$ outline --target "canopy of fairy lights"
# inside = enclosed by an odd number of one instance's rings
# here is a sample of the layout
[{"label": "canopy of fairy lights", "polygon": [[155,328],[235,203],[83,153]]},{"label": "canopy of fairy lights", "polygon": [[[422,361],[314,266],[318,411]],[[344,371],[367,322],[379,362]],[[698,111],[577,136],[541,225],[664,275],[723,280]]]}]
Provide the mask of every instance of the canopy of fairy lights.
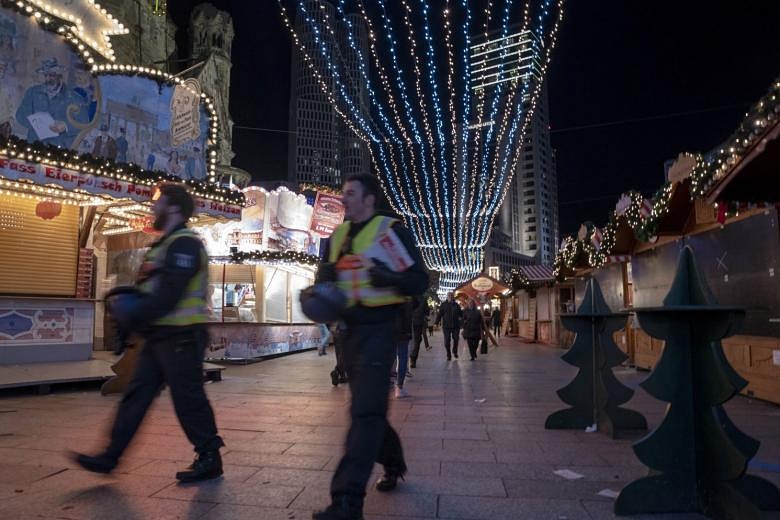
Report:
[{"label": "canopy of fairy lights", "polygon": [[[438,0],[401,0],[389,3],[378,0],[279,0],[282,17],[299,49],[302,63],[347,127],[366,144],[375,170],[391,205],[413,233],[428,268],[440,272],[440,295],[482,272],[484,251],[496,213],[516,170],[522,144],[535,108],[563,12],[563,0]],[[498,58],[488,64],[475,60],[476,51],[487,42],[502,42],[522,33],[527,44],[501,46]],[[537,64],[533,74],[500,80],[517,70],[515,64],[527,58]],[[498,80],[485,82],[486,69]]]}]

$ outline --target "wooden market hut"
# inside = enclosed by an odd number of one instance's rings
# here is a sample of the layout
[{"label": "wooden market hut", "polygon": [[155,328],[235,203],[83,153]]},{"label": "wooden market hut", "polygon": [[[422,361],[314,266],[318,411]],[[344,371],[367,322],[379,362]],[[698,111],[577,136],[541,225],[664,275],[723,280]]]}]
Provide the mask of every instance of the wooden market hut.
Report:
[{"label": "wooden market hut", "polygon": [[517,267],[513,277],[513,288],[511,296],[508,301],[510,333],[526,340],[545,344],[558,345],[561,331],[556,318],[561,311],[561,306],[565,306],[569,303],[573,305],[574,297],[573,285],[554,287],[555,278],[551,266],[536,264]]},{"label": "wooden market hut", "polygon": [[[608,303],[614,309],[660,305],[672,282],[679,251],[686,245],[694,250],[702,273],[719,303],[745,307],[746,315],[738,334],[723,341],[724,352],[733,366],[749,383],[743,393],[780,404],[780,354],[780,297],[780,281],[777,262],[780,257],[779,207],[780,193],[780,81],[776,81],[767,95],[755,105],[741,125],[729,139],[704,157],[681,156],[669,172],[669,183],[654,202],[652,216],[633,229],[636,242],[619,270],[607,262],[590,270],[570,258],[558,275],[579,275],[574,288],[582,284],[582,275],[591,275],[599,281]],[[625,331],[616,334],[616,343],[629,354],[631,362],[641,369],[653,369],[663,350],[663,343],[646,335],[630,316]]]}]

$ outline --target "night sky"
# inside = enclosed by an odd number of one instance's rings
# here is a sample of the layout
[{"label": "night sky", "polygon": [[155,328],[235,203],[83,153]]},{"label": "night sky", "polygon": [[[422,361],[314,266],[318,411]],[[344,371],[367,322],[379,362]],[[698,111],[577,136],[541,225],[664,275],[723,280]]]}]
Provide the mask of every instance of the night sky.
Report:
[{"label": "night sky", "polygon": [[[780,74],[780,3],[776,0],[752,0],[748,2],[603,0],[568,2],[548,77],[552,145],[557,150],[561,234],[574,233],[582,221],[590,220],[603,225],[621,192],[635,188],[650,197],[664,181],[664,162],[684,151],[706,152],[725,140],[738,124],[749,106],[764,94],[772,80]],[[256,180],[286,179],[291,41],[275,0],[225,0],[210,2],[232,14],[236,33],[233,48],[231,112],[236,126],[270,129],[261,131],[238,128],[234,129],[234,164],[251,172]],[[171,0],[168,8],[178,27],[186,29],[190,10],[200,2]],[[184,32],[178,38],[182,45],[187,41]]]}]

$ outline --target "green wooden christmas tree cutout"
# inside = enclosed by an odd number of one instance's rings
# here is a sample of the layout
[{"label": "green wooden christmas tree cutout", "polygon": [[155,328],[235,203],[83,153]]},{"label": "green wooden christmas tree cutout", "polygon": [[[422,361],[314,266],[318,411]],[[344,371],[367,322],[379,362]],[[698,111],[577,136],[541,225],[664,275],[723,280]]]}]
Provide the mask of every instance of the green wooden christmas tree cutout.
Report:
[{"label": "green wooden christmas tree cutout", "polygon": [[612,368],[621,364],[627,357],[613,341],[613,333],[625,327],[625,315],[612,313],[604,300],[599,284],[595,279],[589,279],[583,301],[576,314],[561,315],[563,327],[576,333],[575,341],[571,347],[561,358],[566,362],[581,369],[569,384],[557,392],[562,401],[572,406],[554,413],[546,419],[545,429],[584,429],[595,424],[599,430],[613,436],[624,430],[647,429],[646,419],[637,412],[619,406],[632,398],[634,391],[622,384],[613,374]]},{"label": "green wooden christmas tree cutout", "polygon": [[664,351],[651,376],[640,385],[652,395],[669,403],[664,419],[656,429],[632,447],[641,461],[651,468],[650,476],[632,482],[622,490],[615,503],[615,514],[622,515],[680,512],[700,512],[714,519],[754,520],[762,518],[762,510],[780,510],[780,492],[773,484],[761,478],[745,474],[747,464],[757,451],[759,443],[743,433],[731,422],[722,406],[747,384],[730,365],[722,351],[720,340],[733,334],[744,313],[741,308],[718,305],[698,271],[692,251],[687,247],[681,251],[674,282],[661,307],[636,309],[641,328],[653,337],[665,340]]}]

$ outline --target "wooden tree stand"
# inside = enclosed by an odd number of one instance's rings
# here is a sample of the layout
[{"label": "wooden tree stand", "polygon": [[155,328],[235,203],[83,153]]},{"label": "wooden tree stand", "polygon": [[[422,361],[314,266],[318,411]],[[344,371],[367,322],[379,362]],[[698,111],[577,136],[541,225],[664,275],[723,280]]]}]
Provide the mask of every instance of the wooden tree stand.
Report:
[{"label": "wooden tree stand", "polygon": [[612,334],[625,326],[625,315],[612,313],[605,302],[597,280],[589,279],[583,301],[576,314],[561,315],[561,322],[566,329],[576,333],[575,341],[571,347],[561,358],[566,362],[581,369],[569,384],[557,392],[562,401],[573,407],[553,413],[546,419],[545,429],[584,429],[595,424],[598,429],[614,437],[622,430],[643,430],[648,427],[645,419],[639,412],[619,407],[632,397],[634,391],[622,384],[613,374],[612,368],[621,364],[627,357],[614,342]]},{"label": "wooden tree stand", "polygon": [[743,433],[731,422],[721,405],[730,399],[747,383],[733,370],[722,351],[720,340],[733,334],[745,311],[739,308],[718,305],[698,271],[693,253],[688,246],[681,251],[674,282],[661,307],[636,309],[641,328],[653,337],[665,340],[665,348],[656,368],[641,386],[655,397],[669,403],[664,420],[651,434],[634,444],[633,449],[639,459],[652,469],[650,476],[636,480],[623,489],[615,502],[614,511],[619,515],[683,512],[700,512],[714,519],[754,520],[762,518],[761,510],[780,510],[780,492],[771,482],[745,473],[749,461],[756,453],[759,443]]}]

